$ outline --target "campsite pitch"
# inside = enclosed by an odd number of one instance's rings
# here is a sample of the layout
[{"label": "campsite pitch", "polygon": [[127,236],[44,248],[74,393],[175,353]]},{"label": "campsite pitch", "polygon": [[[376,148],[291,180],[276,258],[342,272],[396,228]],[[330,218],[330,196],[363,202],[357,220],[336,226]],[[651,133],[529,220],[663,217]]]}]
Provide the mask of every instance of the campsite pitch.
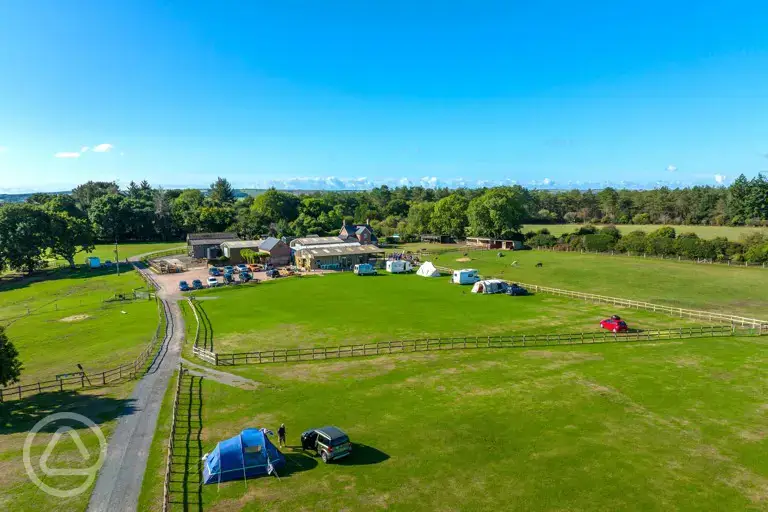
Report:
[{"label": "campsite pitch", "polygon": [[382,275],[361,277],[348,273],[310,277],[281,279],[260,284],[203,291],[196,296],[217,298],[198,302],[212,328],[214,350],[221,353],[315,346],[326,346],[403,339],[541,333],[600,331],[599,321],[614,314],[625,316],[632,329],[673,328],[700,324],[649,312],[630,310],[541,294],[524,297],[512,297],[505,295],[481,295],[470,293],[471,286],[450,285],[448,277],[426,278],[414,275]]},{"label": "campsite pitch", "polygon": [[[230,367],[231,371],[263,383],[262,389],[246,391],[202,379],[202,427],[193,429],[188,442],[193,454],[211,451],[217,443],[249,427],[275,428],[284,421],[288,429],[287,466],[280,476],[196,487],[200,477],[190,474],[187,496],[206,510],[644,510],[739,510],[764,508],[768,494],[768,458],[764,440],[768,425],[765,400],[767,340],[760,338],[726,338],[500,351],[487,350],[413,354],[315,363]],[[327,465],[299,447],[299,434],[305,428],[334,424],[348,433],[354,445],[352,456]],[[164,467],[164,443],[156,442],[151,462]]]}]

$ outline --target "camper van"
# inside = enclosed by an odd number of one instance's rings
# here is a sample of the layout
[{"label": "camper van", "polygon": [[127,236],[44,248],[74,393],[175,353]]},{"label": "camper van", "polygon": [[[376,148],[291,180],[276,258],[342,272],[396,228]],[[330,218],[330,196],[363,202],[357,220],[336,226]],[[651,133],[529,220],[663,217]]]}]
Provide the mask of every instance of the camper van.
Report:
[{"label": "camper van", "polygon": [[358,264],[354,266],[354,273],[360,276],[367,275],[374,275],[377,273],[375,268],[370,264]]},{"label": "camper van", "polygon": [[413,268],[411,262],[402,260],[397,260],[393,261],[386,261],[386,268],[387,272],[394,273],[407,273],[412,272]]},{"label": "camper van", "polygon": [[468,284],[473,284],[479,281],[480,279],[477,269],[463,269],[461,270],[454,270],[452,278],[452,283],[457,284],[463,285]]}]

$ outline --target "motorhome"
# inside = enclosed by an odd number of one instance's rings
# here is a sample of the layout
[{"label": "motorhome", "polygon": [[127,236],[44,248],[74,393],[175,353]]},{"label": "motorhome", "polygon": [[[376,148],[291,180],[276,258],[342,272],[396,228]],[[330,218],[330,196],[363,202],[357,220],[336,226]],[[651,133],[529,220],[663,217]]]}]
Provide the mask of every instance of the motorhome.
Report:
[{"label": "motorhome", "polygon": [[454,270],[452,278],[452,283],[457,284],[463,285],[468,284],[474,284],[480,280],[479,274],[477,269],[462,269],[460,270]]},{"label": "motorhome", "polygon": [[413,268],[411,262],[403,260],[391,260],[386,262],[386,271],[392,273],[407,273],[412,272]]}]

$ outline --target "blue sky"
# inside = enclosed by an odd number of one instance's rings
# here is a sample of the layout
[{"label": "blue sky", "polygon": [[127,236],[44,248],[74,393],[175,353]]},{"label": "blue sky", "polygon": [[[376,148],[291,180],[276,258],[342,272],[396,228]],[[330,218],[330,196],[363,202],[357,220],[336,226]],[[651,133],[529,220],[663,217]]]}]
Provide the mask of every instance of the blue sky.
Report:
[{"label": "blue sky", "polygon": [[631,182],[727,183],[742,172],[750,176],[768,168],[768,2],[761,1],[659,2],[572,1],[388,2],[335,1],[225,2],[78,1],[30,0],[0,4],[0,189],[65,189],[89,179],[147,180],[165,186],[204,186],[220,174],[240,186],[268,184],[354,186],[383,182],[439,183],[516,182],[523,184]]}]

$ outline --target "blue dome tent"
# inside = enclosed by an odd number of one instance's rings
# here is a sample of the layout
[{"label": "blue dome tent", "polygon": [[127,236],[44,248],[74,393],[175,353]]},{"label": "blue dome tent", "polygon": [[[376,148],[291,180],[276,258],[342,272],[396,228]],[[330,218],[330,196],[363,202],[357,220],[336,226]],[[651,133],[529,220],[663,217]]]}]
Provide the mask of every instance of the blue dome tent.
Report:
[{"label": "blue dome tent", "polygon": [[276,473],[276,469],[285,465],[285,459],[283,455],[270,441],[265,433],[259,429],[245,429],[238,436],[219,442],[213,452],[205,458],[203,472],[203,484],[217,483]]}]

